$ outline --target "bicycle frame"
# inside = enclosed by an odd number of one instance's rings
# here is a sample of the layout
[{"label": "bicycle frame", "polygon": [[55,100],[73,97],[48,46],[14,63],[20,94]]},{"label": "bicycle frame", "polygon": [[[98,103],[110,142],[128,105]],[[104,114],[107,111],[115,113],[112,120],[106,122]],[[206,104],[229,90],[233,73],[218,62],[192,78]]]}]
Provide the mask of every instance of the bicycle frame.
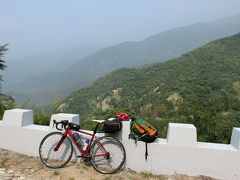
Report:
[{"label": "bicycle frame", "polygon": [[[96,131],[98,126],[98,123],[97,125],[93,133],[93,134],[82,131],[83,130],[78,130],[78,131],[67,128],[65,130],[62,137],[54,149],[54,151],[57,151],[63,142],[66,137],[69,136],[73,141],[81,154],[82,155],[77,157],[87,158],[89,156],[86,156],[90,153],[91,149],[91,146],[94,141],[94,139],[103,153],[95,155],[95,157],[101,156],[108,157],[109,157],[109,154],[103,146],[99,141],[96,135]],[[73,135],[72,131],[75,131],[86,135],[91,136],[90,141],[85,151],[83,150],[81,146],[77,143],[76,142],[75,137],[74,139]]]}]

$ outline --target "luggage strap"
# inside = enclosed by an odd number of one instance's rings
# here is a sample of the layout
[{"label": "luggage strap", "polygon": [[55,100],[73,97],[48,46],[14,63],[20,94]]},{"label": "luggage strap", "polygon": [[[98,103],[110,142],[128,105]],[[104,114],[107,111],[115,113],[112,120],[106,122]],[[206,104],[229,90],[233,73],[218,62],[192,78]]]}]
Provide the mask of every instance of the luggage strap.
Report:
[{"label": "luggage strap", "polygon": [[145,158],[147,161],[148,152],[147,141],[145,144]]},{"label": "luggage strap", "polygon": [[[133,139],[135,143],[136,144],[138,143],[136,142],[141,140],[141,137],[139,137],[133,133],[131,132],[129,135],[128,139]],[[145,142],[145,159],[147,160],[148,153],[148,149],[147,144],[149,143]]]}]

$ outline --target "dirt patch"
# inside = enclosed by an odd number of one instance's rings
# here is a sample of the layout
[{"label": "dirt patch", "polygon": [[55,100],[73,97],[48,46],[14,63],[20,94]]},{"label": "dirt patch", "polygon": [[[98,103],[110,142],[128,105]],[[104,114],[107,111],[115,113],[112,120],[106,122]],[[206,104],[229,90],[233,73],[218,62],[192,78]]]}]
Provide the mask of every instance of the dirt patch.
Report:
[{"label": "dirt patch", "polygon": [[3,149],[0,149],[0,179],[4,179],[3,177],[10,179],[16,179],[35,180],[123,180],[127,179],[136,180],[142,179],[151,180],[159,179],[160,180],[201,180],[199,179],[206,180],[213,180],[213,178],[202,176],[191,177],[189,176],[177,174],[169,176],[163,175],[154,175],[150,173],[137,173],[134,171],[128,170],[124,170],[115,174],[111,175],[104,175],[97,172],[89,165],[80,162],[76,163],[71,163],[65,167],[60,169],[51,169],[44,166],[38,157],[34,157],[28,156]]},{"label": "dirt patch", "polygon": [[175,104],[177,103],[181,103],[183,100],[183,98],[181,96],[178,92],[175,92],[167,98],[167,101],[169,101]]},{"label": "dirt patch", "polygon": [[151,112],[152,104],[147,104],[141,107],[140,108],[140,112],[145,115],[146,115]]},{"label": "dirt patch", "polygon": [[110,110],[111,108],[109,104],[111,100],[111,97],[109,96],[107,97],[103,100],[101,104],[102,106],[102,111]]}]

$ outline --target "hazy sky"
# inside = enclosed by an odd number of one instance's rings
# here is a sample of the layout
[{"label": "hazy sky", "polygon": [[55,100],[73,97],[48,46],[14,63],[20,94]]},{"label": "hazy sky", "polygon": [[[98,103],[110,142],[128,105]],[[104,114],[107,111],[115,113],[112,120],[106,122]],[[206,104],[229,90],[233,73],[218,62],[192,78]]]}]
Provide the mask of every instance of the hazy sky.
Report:
[{"label": "hazy sky", "polygon": [[58,48],[70,46],[72,48],[78,45],[102,45],[106,46],[130,40],[142,40],[148,36],[173,28],[200,22],[210,21],[221,18],[240,14],[240,0],[83,0],[41,0],[37,1],[29,0],[1,0],[0,11],[0,44],[9,43],[9,56],[26,56],[34,54],[40,54],[46,51],[52,51]]}]

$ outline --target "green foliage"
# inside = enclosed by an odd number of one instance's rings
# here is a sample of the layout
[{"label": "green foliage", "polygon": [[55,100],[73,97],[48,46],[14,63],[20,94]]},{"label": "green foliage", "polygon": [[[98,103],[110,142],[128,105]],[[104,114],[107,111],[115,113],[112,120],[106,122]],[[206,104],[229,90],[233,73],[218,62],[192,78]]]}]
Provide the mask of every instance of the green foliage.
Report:
[{"label": "green foliage", "polygon": [[57,108],[58,106],[59,108],[59,101],[58,99],[54,100],[53,100],[51,107],[50,105],[41,105],[41,104],[36,106],[32,106],[31,109],[33,109],[34,115],[34,122],[35,124],[44,125],[49,125],[51,116],[53,114],[58,113]]},{"label": "green foliage", "polygon": [[34,113],[34,123],[40,125],[49,125],[50,119],[52,114],[58,113],[59,112],[58,108],[60,107],[61,103],[61,101],[60,100],[56,98],[55,100],[54,98],[51,105],[47,105],[39,104],[34,106],[29,104],[29,103],[31,99],[29,99],[25,102],[21,104],[15,105],[18,107],[16,108],[28,109],[32,109]]},{"label": "green foliage", "polygon": [[0,46],[0,70],[4,70],[6,68],[5,61],[2,59],[4,54],[7,50],[7,44],[6,44],[2,46]]},{"label": "green foliage", "polygon": [[[166,136],[168,122],[185,123],[193,123],[197,128],[199,141],[219,142],[228,143],[230,138],[232,127],[240,125],[240,93],[239,89],[240,75],[240,34],[237,35],[215,41],[173,60],[148,67],[136,69],[119,69],[97,80],[90,86],[74,93],[67,98],[65,102],[67,105],[65,111],[80,114],[83,127],[91,127],[91,119],[96,118],[105,118],[113,115],[118,111],[124,111],[137,118],[144,118],[154,125],[159,129],[161,138]],[[102,108],[104,103],[108,105],[107,110]],[[115,98],[117,90],[117,98]]]},{"label": "green foliage", "polygon": [[35,106],[33,109],[34,115],[34,122],[35,124],[44,125],[49,125],[50,119],[50,114],[43,105],[37,105],[39,106]]},{"label": "green foliage", "polygon": [[[6,46],[7,46],[7,44],[2,46],[0,46],[0,70],[4,70],[6,67],[5,61],[2,59],[4,56],[4,54],[7,50]],[[2,77],[0,74],[0,91],[1,89],[1,85]]]},{"label": "green foliage", "polygon": [[[11,97],[5,94],[1,93],[1,85],[2,77],[0,74],[0,119],[2,119],[3,114],[5,110],[10,109],[14,107],[14,99]],[[4,56],[4,54],[7,50],[7,43],[6,45],[0,46],[0,70],[4,70],[6,67],[5,61],[2,59]]]},{"label": "green foliage", "polygon": [[11,97],[5,94],[0,93],[0,119],[2,119],[4,111],[10,109],[14,108],[14,99]]}]

